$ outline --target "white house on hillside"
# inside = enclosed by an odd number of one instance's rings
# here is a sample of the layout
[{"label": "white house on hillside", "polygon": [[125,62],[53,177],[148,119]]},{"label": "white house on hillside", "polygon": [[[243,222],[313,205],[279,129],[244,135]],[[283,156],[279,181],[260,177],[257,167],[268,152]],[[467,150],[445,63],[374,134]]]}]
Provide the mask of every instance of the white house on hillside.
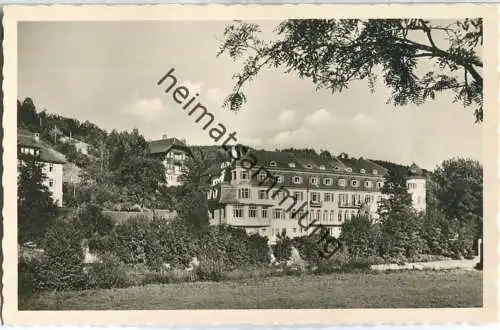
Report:
[{"label": "white house on hillside", "polygon": [[66,161],[64,155],[56,151],[48,144],[41,140],[38,133],[33,133],[22,130],[18,132],[18,140],[17,144],[18,148],[18,162],[29,159],[34,159],[44,164],[43,170],[47,177],[46,184],[52,194],[52,198],[59,207],[61,207],[63,202],[63,165]]}]

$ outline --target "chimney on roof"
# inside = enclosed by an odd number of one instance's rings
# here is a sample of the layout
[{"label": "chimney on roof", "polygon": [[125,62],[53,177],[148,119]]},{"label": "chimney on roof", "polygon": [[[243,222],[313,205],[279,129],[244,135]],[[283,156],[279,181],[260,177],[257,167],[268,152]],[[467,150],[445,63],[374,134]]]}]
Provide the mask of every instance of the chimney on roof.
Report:
[{"label": "chimney on roof", "polygon": [[168,138],[167,134],[162,134],[162,139],[164,140]]},{"label": "chimney on roof", "polygon": [[36,141],[38,142],[40,139],[40,134],[38,133],[34,133],[33,135]]}]

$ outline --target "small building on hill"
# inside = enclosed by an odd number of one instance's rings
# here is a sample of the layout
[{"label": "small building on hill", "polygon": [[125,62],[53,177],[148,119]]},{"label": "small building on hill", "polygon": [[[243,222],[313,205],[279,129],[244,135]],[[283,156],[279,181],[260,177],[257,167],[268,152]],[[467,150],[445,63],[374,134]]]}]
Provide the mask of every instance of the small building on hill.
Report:
[{"label": "small building on hill", "polygon": [[52,195],[54,202],[60,207],[63,205],[63,166],[66,162],[65,156],[55,150],[47,143],[40,139],[39,133],[33,133],[23,130],[18,130],[18,137],[17,145],[18,149],[18,162],[22,162],[24,160],[35,160],[43,164],[43,171],[47,178],[45,183]]},{"label": "small building on hill", "polygon": [[161,159],[163,164],[165,167],[165,171],[166,181],[168,186],[180,186],[179,178],[182,173],[182,169],[184,166],[187,159],[191,154],[190,148],[189,150],[184,139],[178,139],[174,137],[169,138],[165,135],[163,135],[162,139],[148,142],[150,154],[154,157]]},{"label": "small building on hill", "polygon": [[90,145],[89,144],[79,140],[72,137],[68,137],[64,136],[59,139],[60,142],[71,144],[74,145],[76,150],[81,153],[87,155],[89,154]]}]

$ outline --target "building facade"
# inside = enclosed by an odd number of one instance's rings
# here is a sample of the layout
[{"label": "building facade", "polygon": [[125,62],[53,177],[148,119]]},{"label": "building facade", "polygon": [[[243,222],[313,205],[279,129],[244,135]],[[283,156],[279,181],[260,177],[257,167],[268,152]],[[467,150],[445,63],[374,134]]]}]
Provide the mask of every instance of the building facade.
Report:
[{"label": "building facade", "polygon": [[43,172],[46,177],[45,183],[52,195],[52,197],[57,206],[62,207],[63,203],[63,166],[66,162],[64,155],[56,151],[48,144],[40,139],[39,134],[25,131],[18,131],[18,156],[17,158],[19,163],[26,160],[35,160],[43,164]]},{"label": "building facade", "polygon": [[161,159],[163,164],[165,167],[165,172],[166,182],[168,186],[180,186],[179,178],[182,173],[182,169],[186,161],[190,154],[190,151],[184,139],[181,140],[176,138],[169,138],[165,135],[163,135],[162,139],[148,142],[150,154],[154,157]]},{"label": "building facade", "polygon": [[[271,244],[275,242],[277,234],[283,231],[290,237],[309,235],[315,228],[304,228],[313,222],[326,227],[332,236],[339,237],[342,223],[362,210],[373,218],[377,218],[378,203],[386,197],[381,191],[387,170],[373,162],[362,158],[356,159],[343,154],[338,157],[322,157],[317,155],[299,156],[284,152],[258,151],[252,150],[251,162],[243,159],[222,164],[220,173],[212,178],[212,187],[207,194],[211,224],[224,224],[243,228],[249,233],[257,233],[268,238]],[[420,172],[407,180],[410,192],[414,193],[414,207],[420,211],[425,210],[425,181]],[[413,169],[418,172],[416,164]],[[248,165],[255,162],[254,166]]]}]

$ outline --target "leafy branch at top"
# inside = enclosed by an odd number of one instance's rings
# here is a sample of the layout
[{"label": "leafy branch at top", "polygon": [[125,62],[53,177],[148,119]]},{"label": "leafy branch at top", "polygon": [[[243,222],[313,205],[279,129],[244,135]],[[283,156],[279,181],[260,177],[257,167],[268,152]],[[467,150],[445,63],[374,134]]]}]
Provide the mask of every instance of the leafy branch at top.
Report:
[{"label": "leafy branch at top", "polygon": [[293,73],[302,79],[307,78],[315,84],[317,89],[327,89],[333,93],[344,91],[352,81],[367,80],[372,93],[377,80],[381,79],[391,92],[388,103],[398,106],[413,104],[419,105],[445,91],[454,93],[453,101],[462,103],[464,107],[472,107],[477,123],[483,120],[482,94],[483,86],[482,69],[483,63],[477,52],[483,42],[482,18],[460,20],[447,25],[440,25],[422,19],[324,20],[309,19],[303,20],[287,20],[280,23],[274,31],[278,38],[273,41],[264,41],[257,36],[262,32],[258,25],[239,21],[226,27],[218,55],[226,54],[234,60],[243,60],[242,70],[233,76],[235,83],[232,93],[225,98],[224,105],[234,111],[239,111],[247,100],[242,88],[250,82],[265,68],[284,68],[285,73]]}]

